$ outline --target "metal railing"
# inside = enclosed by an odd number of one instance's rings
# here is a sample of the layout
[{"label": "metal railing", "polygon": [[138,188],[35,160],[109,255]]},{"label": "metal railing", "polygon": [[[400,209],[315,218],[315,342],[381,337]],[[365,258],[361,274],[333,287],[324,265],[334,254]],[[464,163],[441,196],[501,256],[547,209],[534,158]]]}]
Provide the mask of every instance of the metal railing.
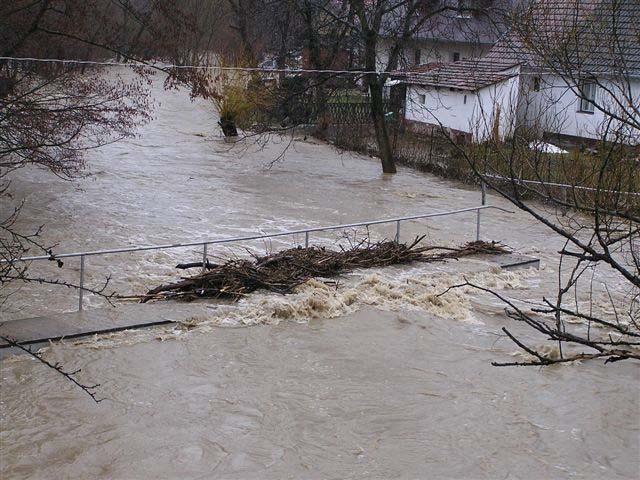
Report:
[{"label": "metal railing", "polygon": [[541,185],[547,187],[552,187],[566,189],[571,189],[594,192],[607,193],[629,196],[640,196],[640,192],[621,191],[605,189],[601,189],[579,185],[574,185],[534,180],[514,178],[491,174],[482,174],[482,177],[523,185]]},{"label": "metal railing", "polygon": [[193,242],[140,246],[48,255],[23,257],[10,260],[1,260],[2,263],[12,262],[49,261],[65,258],[80,257],[80,270],[78,310],[82,311],[83,307],[85,264],[85,257],[134,252],[172,249],[186,247],[202,247],[202,266],[205,271],[207,263],[207,251],[209,245],[215,245],[242,242],[246,241],[304,234],[305,238],[304,245],[309,247],[310,233],[336,230],[349,228],[396,223],[395,241],[400,242],[401,222],[453,215],[476,211],[476,240],[480,240],[481,210],[492,209],[513,213],[509,210],[499,207],[485,204],[486,195],[483,184],[482,195],[483,205],[454,210],[378,220],[363,221],[354,223],[307,228],[267,234],[261,234]]}]

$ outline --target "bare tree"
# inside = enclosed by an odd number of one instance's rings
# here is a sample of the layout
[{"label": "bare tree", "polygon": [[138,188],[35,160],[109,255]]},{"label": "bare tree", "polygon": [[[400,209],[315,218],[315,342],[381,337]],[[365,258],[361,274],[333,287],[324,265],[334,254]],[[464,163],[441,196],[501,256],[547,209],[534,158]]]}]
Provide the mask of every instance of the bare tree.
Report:
[{"label": "bare tree", "polygon": [[[0,68],[0,197],[6,214],[0,222],[0,296],[11,294],[13,284],[23,282],[47,283],[73,288],[81,287],[52,278],[32,277],[20,258],[34,252],[47,254],[61,268],[64,263],[55,257],[53,247],[42,238],[43,226],[37,226],[30,232],[17,231],[15,226],[22,204],[19,192],[10,192],[10,173],[25,166],[43,168],[64,179],[76,178],[85,166],[85,155],[90,150],[133,134],[136,126],[150,118],[150,100],[146,89],[153,71],[164,70],[168,75],[167,87],[177,82],[188,82],[196,94],[200,85],[197,72],[164,69],[148,62],[155,59],[177,58],[186,39],[196,41],[197,24],[193,22],[195,12],[181,9],[175,2],[162,0],[146,2],[87,0],[54,1],[50,0],[18,0],[0,3]],[[133,68],[133,76],[110,75],[90,61],[115,59],[149,66]],[[95,400],[94,387],[83,385],[74,378],[76,372],[67,372],[58,365],[50,365],[36,353],[29,353],[79,386]],[[40,59],[74,59],[82,63],[69,63],[15,60],[11,57],[24,57]],[[108,297],[105,291],[108,279],[103,287],[85,290]]]},{"label": "bare tree", "polygon": [[[635,20],[640,12],[640,3],[630,0],[606,0],[585,2],[567,0],[562,2],[534,2],[514,17],[511,33],[497,48],[497,55],[521,61],[524,86],[506,140],[493,135],[481,145],[457,148],[477,178],[563,239],[565,244],[559,253],[557,289],[554,298],[543,298],[539,306],[531,308],[477,285],[464,283],[492,294],[507,303],[507,316],[523,323],[558,346],[553,355],[524,341],[506,327],[503,332],[529,356],[524,361],[499,363],[495,365],[546,365],[577,360],[601,358],[609,362],[640,358],[640,149],[640,80],[640,30]],[[566,116],[582,114],[591,122],[589,148],[577,148],[567,155],[551,155],[535,147],[542,140],[566,132]],[[596,308],[595,295],[608,300],[610,312]],[[557,173],[564,187],[549,175],[550,169]]]},{"label": "bare tree", "polygon": [[[478,5],[447,1],[401,0],[378,0],[372,1],[348,0],[348,9],[340,9],[341,3],[331,3],[323,9],[337,22],[348,27],[349,37],[360,55],[360,66],[369,73],[364,76],[364,81],[369,93],[370,110],[383,172],[392,174],[396,171],[393,149],[389,134],[384,103],[384,88],[392,73],[402,67],[406,67],[408,47],[412,45],[419,34],[445,38],[454,33],[445,31],[447,27],[455,24],[447,21],[464,13],[483,16],[487,14],[484,4]],[[480,33],[471,30],[463,32],[469,41],[477,37]],[[499,18],[503,10],[494,8],[493,19]]]},{"label": "bare tree", "polygon": [[[446,10],[447,6],[436,6],[432,8],[417,0],[378,0],[371,2],[360,0],[350,0],[353,17],[352,26],[354,34],[358,36],[362,46],[363,66],[366,71],[375,72],[379,69],[389,73],[398,68],[401,53],[412,37],[428,19]],[[384,85],[390,75],[370,73],[365,79],[370,95],[371,113],[377,140],[379,153],[384,173],[396,173],[396,168],[385,117],[383,91]],[[384,36],[392,39],[388,59],[383,65],[379,65],[378,50],[380,41]],[[342,21],[351,21],[347,18],[342,17]]]},{"label": "bare tree", "polygon": [[[145,64],[151,58],[178,56],[184,39],[193,34],[192,13],[175,8],[172,2],[159,1],[151,3],[88,1],[55,2],[47,0],[22,1],[6,2],[0,6],[0,56],[6,59],[0,60],[0,194],[8,200],[9,188],[8,175],[16,169],[31,165],[44,168],[65,179],[71,179],[82,173],[86,151],[134,134],[135,127],[149,119],[151,105],[147,90],[150,75],[161,67],[136,67],[134,76],[108,75],[99,67],[87,64],[28,61],[12,61],[10,57],[60,58],[85,61],[119,58]],[[12,230],[21,204],[18,197],[16,207],[1,223],[4,253],[22,251],[37,246],[32,235],[39,236],[41,230],[22,237]],[[169,82],[188,81],[196,92],[198,73],[167,70]]]}]

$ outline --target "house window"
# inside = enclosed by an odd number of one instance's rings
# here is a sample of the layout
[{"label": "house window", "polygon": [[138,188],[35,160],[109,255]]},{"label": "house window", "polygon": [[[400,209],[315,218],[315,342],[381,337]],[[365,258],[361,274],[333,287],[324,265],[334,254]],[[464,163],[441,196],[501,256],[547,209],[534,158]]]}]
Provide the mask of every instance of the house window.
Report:
[{"label": "house window", "polygon": [[425,104],[426,102],[426,96],[423,94],[419,94],[418,97],[418,103],[421,104]]},{"label": "house window", "polygon": [[540,77],[534,77],[533,80],[533,91],[538,92],[540,91],[540,81],[541,83]]},{"label": "house window", "polygon": [[580,107],[579,111],[585,113],[594,113],[594,104],[596,93],[596,84],[592,82],[584,81],[580,86],[580,91],[582,95],[580,99]]},{"label": "house window", "polygon": [[460,59],[460,53],[458,52],[453,52],[452,55],[452,61],[455,62],[459,61]]},{"label": "house window", "polygon": [[455,15],[459,18],[471,18],[472,15],[470,9],[469,10],[468,0],[458,0],[457,3],[457,15]]},{"label": "house window", "polygon": [[421,63],[421,50],[419,49],[415,49],[415,54],[414,61],[415,65],[420,65]]}]

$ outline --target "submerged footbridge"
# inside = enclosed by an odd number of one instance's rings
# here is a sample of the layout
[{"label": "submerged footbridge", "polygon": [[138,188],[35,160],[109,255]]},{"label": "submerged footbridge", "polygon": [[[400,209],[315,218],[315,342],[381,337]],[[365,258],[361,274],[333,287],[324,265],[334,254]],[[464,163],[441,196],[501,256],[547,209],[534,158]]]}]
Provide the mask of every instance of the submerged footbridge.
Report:
[{"label": "submerged footbridge", "polygon": [[[122,254],[132,252],[157,251],[190,247],[202,247],[202,269],[206,269],[210,247],[228,244],[242,244],[251,240],[266,239],[289,236],[297,239],[304,235],[304,247],[311,246],[313,239],[312,234],[316,233],[377,225],[395,225],[395,234],[394,241],[400,242],[403,223],[453,215],[475,212],[475,221],[473,225],[476,241],[481,239],[482,212],[494,210],[511,213],[510,211],[497,206],[483,204],[477,206],[392,218],[362,221],[345,224],[303,228],[278,232],[245,236],[157,245],[150,245],[48,255],[24,257],[6,261],[21,262],[30,262],[53,261],[69,258],[80,258],[80,264],[77,313],[55,314],[49,311],[42,317],[14,320],[0,324],[0,336],[10,337],[22,345],[31,345],[63,339],[77,338],[86,336],[175,323],[191,315],[201,307],[197,305],[171,304],[171,307],[155,305],[135,305],[121,306],[115,309],[103,309],[84,311],[85,277],[90,257]],[[494,261],[502,268],[511,268],[537,266],[539,259],[508,254]],[[6,342],[0,342],[0,349],[14,349]]]}]

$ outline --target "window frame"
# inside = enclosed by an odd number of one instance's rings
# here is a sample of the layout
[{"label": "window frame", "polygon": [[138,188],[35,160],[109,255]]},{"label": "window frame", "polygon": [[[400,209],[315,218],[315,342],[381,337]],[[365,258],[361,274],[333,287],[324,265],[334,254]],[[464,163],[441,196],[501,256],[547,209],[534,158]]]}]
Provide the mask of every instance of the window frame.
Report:
[{"label": "window frame", "polygon": [[584,80],[580,82],[579,93],[579,106],[578,113],[593,114],[595,113],[595,101],[597,93],[597,85],[595,81],[591,80]]},{"label": "window frame", "polygon": [[461,18],[468,19],[473,17],[472,12],[468,10],[470,8],[467,0],[457,0],[457,8],[456,16],[457,18]]},{"label": "window frame", "polygon": [[541,89],[541,79],[539,76],[535,76],[534,78],[533,76],[533,91],[535,92],[539,92]]}]

